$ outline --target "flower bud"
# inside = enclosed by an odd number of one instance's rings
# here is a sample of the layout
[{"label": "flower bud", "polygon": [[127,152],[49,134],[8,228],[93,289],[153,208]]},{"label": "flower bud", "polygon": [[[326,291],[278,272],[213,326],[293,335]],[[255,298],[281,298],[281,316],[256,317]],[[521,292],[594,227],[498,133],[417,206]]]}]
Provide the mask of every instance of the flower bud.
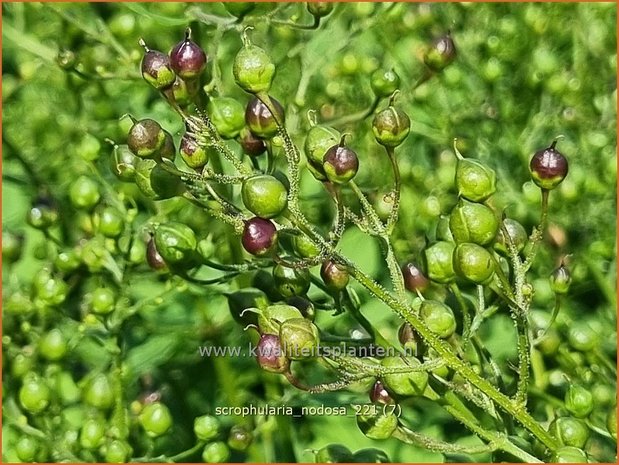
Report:
[{"label": "flower bud", "polygon": [[262,154],[266,151],[266,146],[265,142],[261,139],[257,137],[245,126],[240,133],[240,137],[239,142],[242,148],[244,153],[252,157],[256,157]]},{"label": "flower bud", "polygon": [[357,154],[352,150],[344,146],[344,135],[338,145],[335,145],[328,149],[323,158],[323,169],[328,179],[335,184],[344,184],[350,181],[357,173],[359,166],[359,162]]},{"label": "flower bud", "polygon": [[453,253],[455,246],[452,242],[443,241],[439,241],[425,249],[423,257],[427,276],[433,281],[443,284],[452,282],[455,278],[455,273],[453,267]]},{"label": "flower bud", "polygon": [[159,123],[154,120],[146,118],[139,121],[134,120],[134,123],[129,132],[127,143],[130,150],[137,156],[141,158],[153,158],[157,156],[158,152],[162,147],[166,138],[166,134]]},{"label": "flower bud", "polygon": [[276,247],[278,235],[275,225],[270,220],[257,217],[254,217],[246,222],[242,237],[242,244],[245,250],[251,254],[257,256],[264,256],[270,253]]},{"label": "flower bud", "polygon": [[266,105],[257,97],[253,97],[247,105],[245,113],[245,121],[250,130],[257,136],[265,139],[269,139],[276,135],[278,131],[278,120],[282,125],[285,120],[284,110],[281,104],[275,98],[270,98],[271,103],[276,113],[275,117]]},{"label": "flower bud", "polygon": [[486,245],[492,242],[497,234],[499,223],[497,218],[492,210],[488,207],[482,204],[474,203],[462,199],[456,207],[452,211],[450,217],[450,229],[454,238],[457,243],[466,242],[471,242],[480,245]]},{"label": "flower bud", "polygon": [[551,190],[558,186],[568,174],[568,162],[564,155],[554,148],[557,142],[556,139],[548,148],[537,151],[533,156],[530,163],[530,170],[533,181],[541,188],[547,190]]},{"label": "flower bud", "polygon": [[509,238],[519,253],[524,249],[528,239],[528,236],[523,226],[517,221],[510,218],[503,218],[503,227],[499,228],[493,247],[496,251],[504,256],[509,256],[509,242],[505,236],[504,229],[506,230]]},{"label": "flower bud", "polygon": [[455,60],[457,54],[454,42],[449,34],[447,34],[434,40],[430,48],[426,52],[424,56],[424,62],[429,69],[434,72],[439,72]]},{"label": "flower bud", "polygon": [[188,167],[198,170],[202,169],[207,164],[209,157],[209,152],[203,147],[197,143],[197,142],[189,133],[185,133],[181,139],[179,150],[181,157]]},{"label": "flower bud", "polygon": [[324,17],[330,14],[333,10],[334,6],[334,2],[317,2],[311,1],[306,3],[307,10],[315,17],[318,18]]},{"label": "flower bud", "polygon": [[374,384],[370,390],[369,395],[370,400],[372,403],[389,404],[394,404],[395,401],[388,392],[381,381],[377,380]]},{"label": "flower bud", "polygon": [[279,336],[286,355],[289,359],[298,360],[315,357],[319,342],[319,336],[318,329],[313,323],[306,319],[302,318],[296,318],[287,320],[280,325]]},{"label": "flower bud", "polygon": [[337,292],[345,289],[349,281],[349,274],[345,266],[339,264],[331,260],[325,260],[321,267],[320,273],[323,280],[328,289],[334,292]]},{"label": "flower bud", "polygon": [[396,429],[398,424],[398,417],[394,414],[390,413],[388,414],[384,414],[369,416],[361,415],[357,416],[357,425],[365,436],[371,439],[382,440],[390,438],[393,433]]},{"label": "flower bud", "polygon": [[207,106],[207,112],[212,122],[220,136],[225,139],[230,139],[236,137],[245,126],[244,113],[243,106],[236,99],[225,97],[212,97]]},{"label": "flower bud", "polygon": [[193,79],[199,76],[201,72],[205,69],[207,61],[207,57],[204,51],[201,47],[191,40],[191,30],[187,28],[184,39],[172,48],[170,52],[170,64],[173,70],[183,79]]},{"label": "flower bud", "polygon": [[390,106],[376,114],[372,124],[372,131],[378,143],[386,147],[396,147],[400,145],[408,135],[410,131],[410,119],[406,113],[390,104]]},{"label": "flower bud", "polygon": [[266,51],[245,41],[243,48],[237,54],[234,60],[233,67],[233,73],[236,83],[244,90],[250,93],[268,92],[271,86],[275,71],[275,66]]},{"label": "flower bud", "polygon": [[570,271],[562,261],[560,266],[551,274],[550,279],[550,285],[552,290],[557,294],[562,295],[566,294],[569,290],[570,285],[572,280]]},{"label": "flower bud", "polygon": [[410,262],[403,265],[401,269],[406,289],[414,293],[418,292],[422,292],[426,290],[430,283],[426,276],[424,275],[422,271],[415,263]]},{"label": "flower bud", "polygon": [[[412,371],[407,373],[397,373],[385,374],[383,377],[384,385],[389,391],[402,396],[422,395],[428,383],[428,375],[426,371]],[[419,360],[413,357],[404,358],[397,356],[385,357],[381,362],[382,367],[390,368],[417,367],[421,364]]]},{"label": "flower bud", "polygon": [[479,284],[486,283],[492,276],[494,272],[494,261],[491,254],[484,248],[476,244],[470,243],[462,243],[456,246],[453,256],[453,261],[454,269],[458,275],[474,283]]},{"label": "flower bud", "polygon": [[262,369],[275,373],[282,373],[287,371],[289,367],[289,362],[284,353],[279,336],[272,334],[263,334],[260,338],[256,350],[257,360]]},{"label": "flower bud", "polygon": [[433,300],[426,300],[422,302],[420,310],[420,316],[429,329],[439,337],[445,339],[451,336],[456,331],[456,322],[455,317],[451,308],[441,302]]},{"label": "flower bud", "polygon": [[169,58],[166,54],[155,50],[150,50],[142,40],[140,43],[145,49],[145,53],[142,59],[141,66],[141,72],[144,79],[156,89],[163,90],[173,85],[177,76],[171,66]]},{"label": "flower bud", "polygon": [[479,161],[474,159],[460,157],[457,163],[455,177],[455,182],[459,196],[474,202],[482,202],[492,195],[496,190],[496,174],[493,170]]},{"label": "flower bud", "polygon": [[309,272],[304,269],[294,269],[278,264],[273,268],[273,276],[277,290],[284,297],[290,297],[294,295],[305,295],[309,289],[310,281]]}]

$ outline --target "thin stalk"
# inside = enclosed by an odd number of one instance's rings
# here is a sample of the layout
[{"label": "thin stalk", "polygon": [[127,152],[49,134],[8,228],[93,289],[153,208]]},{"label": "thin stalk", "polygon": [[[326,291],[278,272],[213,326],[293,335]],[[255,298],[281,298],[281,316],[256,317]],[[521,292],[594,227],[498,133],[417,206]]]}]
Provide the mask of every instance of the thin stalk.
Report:
[{"label": "thin stalk", "polygon": [[391,164],[394,177],[393,203],[386,226],[387,234],[391,235],[398,219],[400,199],[401,195],[401,180],[399,166],[395,157],[394,147],[385,147]]}]

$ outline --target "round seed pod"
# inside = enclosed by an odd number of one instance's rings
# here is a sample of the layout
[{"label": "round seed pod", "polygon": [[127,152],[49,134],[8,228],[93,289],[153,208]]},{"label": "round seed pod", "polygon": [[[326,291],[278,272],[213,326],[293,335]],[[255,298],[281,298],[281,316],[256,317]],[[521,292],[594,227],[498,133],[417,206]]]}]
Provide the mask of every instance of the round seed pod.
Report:
[{"label": "round seed pod", "polygon": [[568,174],[569,166],[567,160],[564,155],[555,148],[557,141],[555,140],[548,148],[537,151],[533,156],[530,163],[530,170],[533,181],[541,188],[547,190],[552,190],[558,186]]},{"label": "round seed pod", "polygon": [[478,284],[487,283],[494,273],[495,265],[491,254],[484,248],[476,244],[470,243],[460,243],[455,249],[453,256],[453,261],[454,269],[458,275],[474,283]]},{"label": "round seed pod", "polygon": [[263,49],[254,45],[249,44],[247,40],[243,47],[237,54],[234,60],[233,67],[233,73],[236,83],[244,90],[250,93],[269,92],[275,72],[275,66],[267,52]]},{"label": "round seed pod", "polygon": [[467,242],[471,242],[482,246],[490,244],[495,238],[497,234],[499,226],[499,222],[493,211],[488,207],[482,204],[474,203],[462,199],[452,211],[450,217],[450,229],[456,243]]},{"label": "round seed pod", "polygon": [[328,149],[323,158],[323,163],[322,167],[329,181],[335,184],[344,184],[350,181],[357,173],[359,166],[359,162],[357,154],[351,149],[344,146],[344,135],[338,145],[335,145]]},{"label": "round seed pod", "polygon": [[275,112],[275,117],[270,110],[258,97],[254,97],[248,102],[245,112],[245,121],[252,133],[261,138],[265,139],[269,139],[275,136],[278,131],[278,120],[282,125],[285,120],[284,110],[279,101],[271,97],[270,99]]},{"label": "round seed pod", "polygon": [[273,251],[277,243],[278,234],[275,226],[270,220],[257,217],[254,217],[246,222],[242,237],[242,244],[245,250],[251,254],[257,256],[264,256]]},{"label": "round seed pod", "polygon": [[407,114],[400,109],[390,104],[387,108],[377,113],[374,118],[372,125],[372,131],[378,143],[386,147],[397,147],[403,142],[410,132],[410,120]]},{"label": "round seed pod", "polygon": [[349,281],[349,273],[345,267],[331,260],[327,260],[322,263],[320,274],[325,284],[331,291],[336,292],[345,289]]},{"label": "round seed pod", "polygon": [[140,44],[144,47],[145,51],[141,64],[141,72],[144,79],[156,89],[163,90],[172,86],[177,76],[171,66],[169,58],[167,55],[159,51],[149,49],[142,40]]},{"label": "round seed pod", "polygon": [[426,52],[424,56],[424,62],[429,69],[434,72],[440,72],[456,59],[457,54],[455,45],[451,36],[448,34],[435,39],[432,43],[430,47]]},{"label": "round seed pod", "polygon": [[266,371],[277,373],[282,373],[288,371],[290,362],[285,356],[279,336],[272,334],[263,334],[260,338],[256,349],[257,359],[260,366]]},{"label": "round seed pod", "polygon": [[285,353],[288,358],[292,360],[298,360],[316,357],[317,355],[316,351],[319,344],[319,337],[318,328],[310,321],[304,318],[295,318],[284,321],[280,326],[279,335]]},{"label": "round seed pod", "polygon": [[456,322],[455,317],[451,308],[441,302],[433,300],[424,300],[420,309],[420,316],[433,333],[444,339],[449,337],[456,331]]},{"label": "round seed pod", "polygon": [[191,40],[191,30],[187,28],[185,34],[185,38],[174,46],[170,52],[170,64],[175,73],[184,80],[189,80],[197,78],[206,67],[207,57],[204,51],[201,47]]}]

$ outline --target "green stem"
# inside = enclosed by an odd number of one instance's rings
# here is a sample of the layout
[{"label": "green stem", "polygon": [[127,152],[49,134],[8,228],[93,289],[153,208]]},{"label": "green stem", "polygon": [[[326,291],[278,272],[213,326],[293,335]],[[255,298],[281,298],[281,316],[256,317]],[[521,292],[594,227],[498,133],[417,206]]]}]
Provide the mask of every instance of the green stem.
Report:
[{"label": "green stem", "polygon": [[529,381],[530,361],[530,344],[528,332],[528,325],[525,316],[520,315],[516,315],[516,323],[518,334],[518,357],[519,361],[518,372],[518,380],[517,385],[516,402],[524,407],[526,406]]},{"label": "green stem", "polygon": [[395,157],[394,147],[385,147],[391,164],[394,177],[393,203],[386,226],[387,234],[391,235],[398,219],[400,199],[401,195],[401,180],[399,166]]}]

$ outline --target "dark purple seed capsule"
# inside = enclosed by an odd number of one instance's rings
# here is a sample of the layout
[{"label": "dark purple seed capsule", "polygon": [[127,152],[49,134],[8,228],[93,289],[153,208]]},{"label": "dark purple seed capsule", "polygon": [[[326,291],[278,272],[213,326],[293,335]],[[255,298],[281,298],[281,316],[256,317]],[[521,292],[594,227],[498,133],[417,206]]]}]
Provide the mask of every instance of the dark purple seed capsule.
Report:
[{"label": "dark purple seed capsule", "polygon": [[141,70],[143,78],[156,89],[163,90],[174,84],[176,77],[175,71],[171,68],[171,64],[168,56],[161,52],[148,49],[145,44],[141,42],[145,49],[145,53],[142,60],[141,66]]},{"label": "dark purple seed capsule", "polygon": [[170,52],[170,61],[172,69],[183,79],[195,79],[204,69],[207,62],[207,57],[203,49],[190,39],[191,31],[188,27],[185,33],[185,39],[177,44]]},{"label": "dark purple seed capsule", "polygon": [[159,253],[156,247],[155,242],[153,237],[151,237],[147,244],[146,259],[148,264],[152,269],[157,270],[163,270],[167,268],[167,265],[163,258]]},{"label": "dark purple seed capsule", "polygon": [[424,62],[432,72],[439,72],[455,60],[457,54],[455,45],[451,36],[448,34],[434,40],[431,46],[424,57]]},{"label": "dark purple seed capsule", "polygon": [[186,133],[181,139],[179,151],[184,162],[191,168],[198,170],[204,167],[208,161],[208,152],[201,146],[197,143],[193,137]]},{"label": "dark purple seed capsule", "polygon": [[414,330],[410,323],[406,322],[399,327],[398,333],[398,339],[402,346],[405,347],[416,342],[417,338]]},{"label": "dark purple seed capsule", "polygon": [[556,139],[548,148],[537,151],[533,156],[530,163],[530,170],[533,181],[541,188],[547,190],[553,189],[559,185],[568,174],[568,162],[564,155],[554,148],[557,142]]},{"label": "dark purple seed capsule", "polygon": [[339,291],[345,289],[345,288],[349,281],[349,274],[345,267],[330,260],[326,260],[322,265],[320,272],[322,279],[328,288],[333,291]]},{"label": "dark purple seed capsule", "polygon": [[372,403],[389,404],[393,404],[395,401],[388,392],[381,381],[377,380],[371,389],[369,395],[370,400]]},{"label": "dark purple seed capsule", "polygon": [[273,249],[277,242],[277,230],[275,226],[270,220],[257,217],[254,217],[246,222],[242,238],[242,244],[246,251],[255,256],[263,256],[267,254]]},{"label": "dark purple seed capsule", "polygon": [[339,145],[336,145],[327,150],[323,159],[323,168],[328,180],[336,184],[344,184],[350,181],[357,173],[359,166],[359,161],[356,152],[344,146],[344,135]]},{"label": "dark purple seed capsule", "polygon": [[415,263],[410,262],[403,265],[401,270],[404,279],[404,283],[407,290],[411,292],[422,292],[426,290],[430,283],[428,279],[421,270]]},{"label": "dark purple seed capsule", "polygon": [[256,354],[258,362],[262,369],[275,373],[282,373],[287,371],[289,367],[289,361],[286,357],[279,337],[273,334],[263,334],[258,343],[256,350]]},{"label": "dark purple seed capsule", "polygon": [[276,112],[275,118],[267,106],[257,97],[253,97],[247,105],[245,113],[245,121],[250,130],[257,136],[261,138],[267,139],[271,138],[277,134],[278,128],[277,121],[283,124],[284,120],[284,110],[281,104],[275,99],[271,97],[270,100]]},{"label": "dark purple seed capsule", "polygon": [[241,132],[239,141],[244,153],[251,156],[255,157],[263,154],[266,150],[266,146],[265,142],[261,139],[255,136],[248,128],[244,128]]},{"label": "dark purple seed capsule", "polygon": [[139,121],[135,120],[133,125],[130,130],[128,135],[127,144],[132,153],[141,158],[155,158],[158,154],[165,142],[166,136],[165,132],[157,121],[147,118]]},{"label": "dark purple seed capsule", "polygon": [[287,304],[292,306],[298,309],[302,313],[303,317],[313,322],[315,318],[315,308],[312,302],[306,298],[298,295],[295,295],[290,297],[286,300]]}]

